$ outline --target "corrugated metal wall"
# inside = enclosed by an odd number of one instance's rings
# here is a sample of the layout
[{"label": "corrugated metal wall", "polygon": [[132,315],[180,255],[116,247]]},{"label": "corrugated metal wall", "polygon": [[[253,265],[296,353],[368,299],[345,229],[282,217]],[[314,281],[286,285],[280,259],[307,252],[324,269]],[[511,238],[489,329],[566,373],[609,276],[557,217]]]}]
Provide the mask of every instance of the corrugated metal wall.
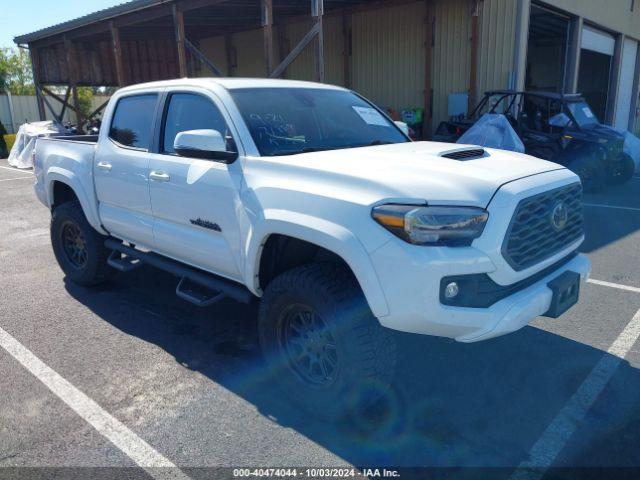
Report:
[{"label": "corrugated metal wall", "polygon": [[432,74],[432,83],[434,92],[433,103],[433,127],[436,128],[439,122],[448,118],[448,95],[452,93],[469,92],[470,66],[471,9],[472,5],[469,0],[438,0],[435,5],[435,38],[433,51]]},{"label": "corrugated metal wall", "polygon": [[[227,55],[224,37],[221,36],[217,37],[211,37],[200,40],[199,44],[199,48],[204,55],[225,75],[229,75],[229,69],[227,59]],[[204,77],[210,77],[213,75],[206,66],[201,66],[198,75]]]},{"label": "corrugated metal wall", "polygon": [[480,14],[480,42],[478,68],[478,96],[482,95],[487,90],[505,89],[509,87],[513,68],[517,7],[517,3],[513,0],[485,0],[481,3],[482,7]]},{"label": "corrugated metal wall", "polygon": [[[424,106],[426,2],[421,0],[402,5],[357,12],[352,15],[352,51],[350,67],[352,88],[381,106],[389,106],[398,110]],[[473,5],[472,0],[434,0],[434,40],[431,76],[433,92],[433,128],[448,117],[448,94],[469,91],[471,51],[471,17]],[[515,29],[516,2],[512,0],[483,0],[479,22],[478,94],[487,89],[507,88],[512,65]],[[237,51],[238,65],[236,76],[264,76],[263,41],[260,29],[233,35],[233,42]],[[328,16],[325,20],[325,57],[326,83],[344,85],[342,16]],[[274,46],[277,58],[282,59],[281,48],[288,52],[311,28],[311,19],[284,26],[283,36],[274,31]],[[292,79],[315,80],[315,52],[312,43],[290,66],[285,76]],[[200,41],[202,50],[221,70],[226,71],[226,57],[223,40],[219,38]],[[208,75],[207,69],[203,69],[203,75]]]},{"label": "corrugated metal wall", "polygon": [[423,107],[424,103],[425,69],[425,55],[424,51],[426,6],[424,1],[390,8],[383,8],[354,14],[352,21],[352,87],[380,106],[389,106],[397,109]]},{"label": "corrugated metal wall", "polygon": [[264,51],[263,34],[261,29],[258,29],[232,34],[232,43],[236,49],[237,67],[235,76],[244,77],[262,77],[266,76],[266,66],[264,58]]}]

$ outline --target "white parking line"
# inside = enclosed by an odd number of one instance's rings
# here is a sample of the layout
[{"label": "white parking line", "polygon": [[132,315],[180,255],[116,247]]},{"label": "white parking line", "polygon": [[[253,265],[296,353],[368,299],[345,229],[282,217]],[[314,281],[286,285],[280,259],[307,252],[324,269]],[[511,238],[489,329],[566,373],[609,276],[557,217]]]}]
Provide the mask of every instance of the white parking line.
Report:
[{"label": "white parking line", "polygon": [[17,172],[31,174],[29,175],[33,175],[33,173],[32,171],[20,169],[12,167],[8,167],[0,165],[0,168]]},{"label": "white parking line", "polygon": [[633,292],[640,293],[640,288],[636,287],[619,284],[610,282],[593,279],[588,279],[587,282],[593,284],[597,285],[610,287]]},{"label": "white parking line", "polygon": [[521,463],[516,471],[511,475],[510,480],[536,480],[542,478],[548,468],[552,466],[555,460],[584,419],[588,411],[602,392],[615,373],[619,365],[640,336],[640,310],[638,310],[632,319],[608,349],[607,353],[602,357],[569,400],[530,450],[529,459]]},{"label": "white parking line", "polygon": [[11,181],[11,180],[28,179],[26,178],[30,179],[33,177],[30,175],[28,176],[16,177],[5,179],[0,179],[0,182]]},{"label": "white parking line", "polygon": [[5,350],[81,417],[154,478],[159,479],[190,479],[171,462],[102,408],[94,401],[75,387],[43,362],[17,340],[0,327],[0,346]]},{"label": "white parking line", "polygon": [[635,211],[640,212],[640,208],[629,207],[621,206],[609,205],[601,204],[583,203],[583,205],[587,207],[606,208],[618,209],[622,210]]}]

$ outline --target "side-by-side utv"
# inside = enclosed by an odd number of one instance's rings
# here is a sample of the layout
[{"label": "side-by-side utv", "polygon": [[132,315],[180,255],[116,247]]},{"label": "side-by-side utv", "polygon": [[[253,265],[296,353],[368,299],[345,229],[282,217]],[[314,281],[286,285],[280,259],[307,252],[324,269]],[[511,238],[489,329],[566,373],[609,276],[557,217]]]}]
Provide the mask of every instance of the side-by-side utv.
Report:
[{"label": "side-by-side utv", "polygon": [[567,166],[581,177],[585,191],[596,191],[606,183],[613,184],[623,184],[633,176],[635,164],[632,158],[623,152],[624,135],[612,128],[600,123],[583,97],[579,94],[562,94],[543,92],[525,92],[505,90],[486,92],[483,98],[468,117],[460,120],[442,122],[436,130],[434,141],[454,142],[476,122],[485,113],[504,114],[524,144],[526,153],[531,155]]}]

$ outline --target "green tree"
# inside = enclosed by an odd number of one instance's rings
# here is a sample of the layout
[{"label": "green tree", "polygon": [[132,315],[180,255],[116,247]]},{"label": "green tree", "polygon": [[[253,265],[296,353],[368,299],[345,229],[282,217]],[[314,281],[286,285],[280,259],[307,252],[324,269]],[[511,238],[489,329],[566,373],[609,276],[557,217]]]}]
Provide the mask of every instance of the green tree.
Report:
[{"label": "green tree", "polygon": [[26,95],[35,93],[30,58],[28,52],[23,49],[5,48],[0,48],[0,90],[9,92],[16,95]]}]

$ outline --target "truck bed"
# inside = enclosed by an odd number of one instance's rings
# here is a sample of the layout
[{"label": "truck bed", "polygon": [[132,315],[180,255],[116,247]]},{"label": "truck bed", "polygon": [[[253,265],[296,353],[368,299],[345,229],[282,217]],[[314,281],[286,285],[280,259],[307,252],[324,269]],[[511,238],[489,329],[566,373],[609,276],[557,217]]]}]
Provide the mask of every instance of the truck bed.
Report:
[{"label": "truck bed", "polygon": [[43,137],[51,140],[64,141],[74,142],[91,143],[98,143],[98,135],[62,135],[58,136],[54,135],[55,136]]}]

